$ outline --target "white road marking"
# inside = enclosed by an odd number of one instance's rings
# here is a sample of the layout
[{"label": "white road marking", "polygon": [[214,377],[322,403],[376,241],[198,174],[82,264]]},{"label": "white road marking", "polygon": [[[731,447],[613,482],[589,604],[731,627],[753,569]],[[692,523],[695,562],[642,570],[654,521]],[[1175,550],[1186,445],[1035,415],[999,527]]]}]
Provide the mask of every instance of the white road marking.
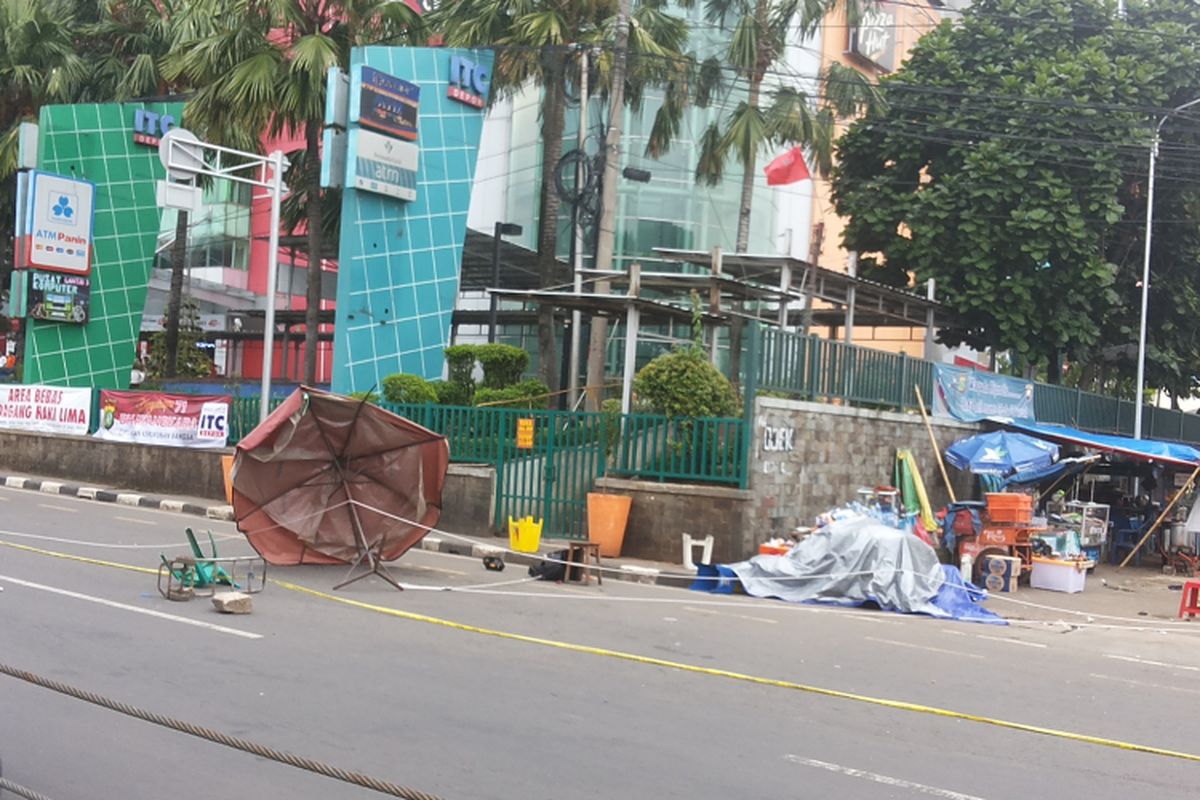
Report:
[{"label": "white road marking", "polygon": [[1187,694],[1200,695],[1200,690],[1165,685],[1117,677],[1096,673],[1090,673],[1089,677],[1123,683],[1125,684],[1147,688],[1170,691],[1182,692]]},{"label": "white road marking", "polygon": [[202,628],[248,639],[262,639],[262,635],[153,610],[117,602],[98,597],[0,575],[0,581],[29,588],[89,602],[108,607]]},{"label": "white road marking", "polygon": [[53,504],[39,503],[38,506],[42,508],[58,511],[61,511],[71,513],[77,513],[79,509]]},{"label": "white road marking", "polygon": [[1010,638],[986,635],[982,634],[976,634],[976,638],[993,641],[1001,642],[1015,645],[1043,649],[1047,648],[1048,644],[1024,641]]},{"label": "white road marking", "polygon": [[961,631],[946,629],[939,629],[939,632],[946,635],[959,636],[964,637],[968,635],[965,632]]},{"label": "white road marking", "polygon": [[866,780],[892,787],[911,790],[923,794],[953,800],[983,800],[983,798],[933,786],[918,783],[845,766],[789,754],[785,756],[786,760],[796,764],[825,770],[847,776]]},{"label": "white road marking", "polygon": [[728,617],[768,624],[778,624],[778,620],[767,618],[712,610],[699,608],[692,606],[683,606],[684,610],[690,611],[695,613]]},{"label": "white road marking", "polygon": [[114,519],[126,522],[147,525],[158,525],[158,521],[141,519],[125,516],[115,516]]},{"label": "white road marking", "polygon": [[903,641],[871,637],[864,637],[865,640],[897,646],[923,650],[933,652],[976,659],[983,659],[982,655],[922,645]]},{"label": "white road marking", "polygon": [[1169,663],[1129,656],[1114,654],[1105,654],[1106,658],[1136,663],[1167,668],[1191,671],[1196,672],[1200,672],[1200,667],[1194,666]]},{"label": "white road marking", "polygon": [[888,624],[893,621],[887,618],[866,615],[859,613],[861,614],[846,615],[851,619],[878,624]]}]

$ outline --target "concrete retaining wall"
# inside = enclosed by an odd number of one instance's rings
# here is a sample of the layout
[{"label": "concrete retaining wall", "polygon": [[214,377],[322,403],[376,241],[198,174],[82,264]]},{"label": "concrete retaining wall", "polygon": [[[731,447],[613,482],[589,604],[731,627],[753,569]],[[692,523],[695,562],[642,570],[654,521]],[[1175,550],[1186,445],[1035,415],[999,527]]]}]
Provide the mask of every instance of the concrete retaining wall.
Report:
[{"label": "concrete retaining wall", "polygon": [[[750,489],[754,497],[746,523],[760,541],[802,526],[812,526],[816,515],[853,499],[859,488],[893,483],[896,448],[908,448],[913,452],[932,505],[938,509],[949,500],[924,423],[918,413],[904,414],[760,397],[757,403],[752,442]],[[938,418],[933,421],[934,434],[942,450],[955,441],[980,431],[979,426]],[[969,498],[973,489],[973,477],[948,467],[958,498]]]}]

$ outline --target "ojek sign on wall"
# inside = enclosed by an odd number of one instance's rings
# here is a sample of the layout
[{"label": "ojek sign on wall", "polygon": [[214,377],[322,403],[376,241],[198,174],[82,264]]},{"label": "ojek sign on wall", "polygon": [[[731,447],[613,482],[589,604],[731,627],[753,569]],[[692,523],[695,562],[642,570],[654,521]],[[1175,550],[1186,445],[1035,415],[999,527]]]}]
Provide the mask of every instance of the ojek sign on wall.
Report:
[{"label": "ojek sign on wall", "polygon": [[484,108],[490,83],[490,74],[486,67],[456,55],[450,58],[450,83],[446,96],[463,103],[478,108]]},{"label": "ojek sign on wall", "polygon": [[30,179],[25,220],[25,266],[84,275],[90,272],[91,260],[95,188],[93,183],[43,172],[33,171]]}]

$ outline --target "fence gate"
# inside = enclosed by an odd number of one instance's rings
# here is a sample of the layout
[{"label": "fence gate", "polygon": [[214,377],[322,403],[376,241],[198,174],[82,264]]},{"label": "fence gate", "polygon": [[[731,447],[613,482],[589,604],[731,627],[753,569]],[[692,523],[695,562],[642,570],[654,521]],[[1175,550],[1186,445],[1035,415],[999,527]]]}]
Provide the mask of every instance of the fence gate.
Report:
[{"label": "fence gate", "polygon": [[607,449],[619,427],[619,421],[600,413],[505,410],[508,418],[496,458],[496,521],[501,530],[506,530],[509,518],[516,519],[528,516],[544,520],[543,537],[587,539],[586,511],[588,492],[593,490],[596,480],[603,475]]}]

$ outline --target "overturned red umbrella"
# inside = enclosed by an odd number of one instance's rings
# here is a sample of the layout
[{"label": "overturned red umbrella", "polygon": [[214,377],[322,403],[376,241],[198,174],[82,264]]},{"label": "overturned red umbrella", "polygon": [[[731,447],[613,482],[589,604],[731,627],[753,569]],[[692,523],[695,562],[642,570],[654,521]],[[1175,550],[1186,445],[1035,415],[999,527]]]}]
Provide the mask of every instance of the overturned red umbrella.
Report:
[{"label": "overturned red umbrella", "polygon": [[395,560],[420,541],[439,520],[449,455],[447,439],[406,419],[368,403],[302,386],[237,445],[232,477],[234,515],[239,529],[268,564],[283,565],[352,563],[351,573],[336,589],[375,573],[399,589],[398,583],[380,567],[382,562]]}]

